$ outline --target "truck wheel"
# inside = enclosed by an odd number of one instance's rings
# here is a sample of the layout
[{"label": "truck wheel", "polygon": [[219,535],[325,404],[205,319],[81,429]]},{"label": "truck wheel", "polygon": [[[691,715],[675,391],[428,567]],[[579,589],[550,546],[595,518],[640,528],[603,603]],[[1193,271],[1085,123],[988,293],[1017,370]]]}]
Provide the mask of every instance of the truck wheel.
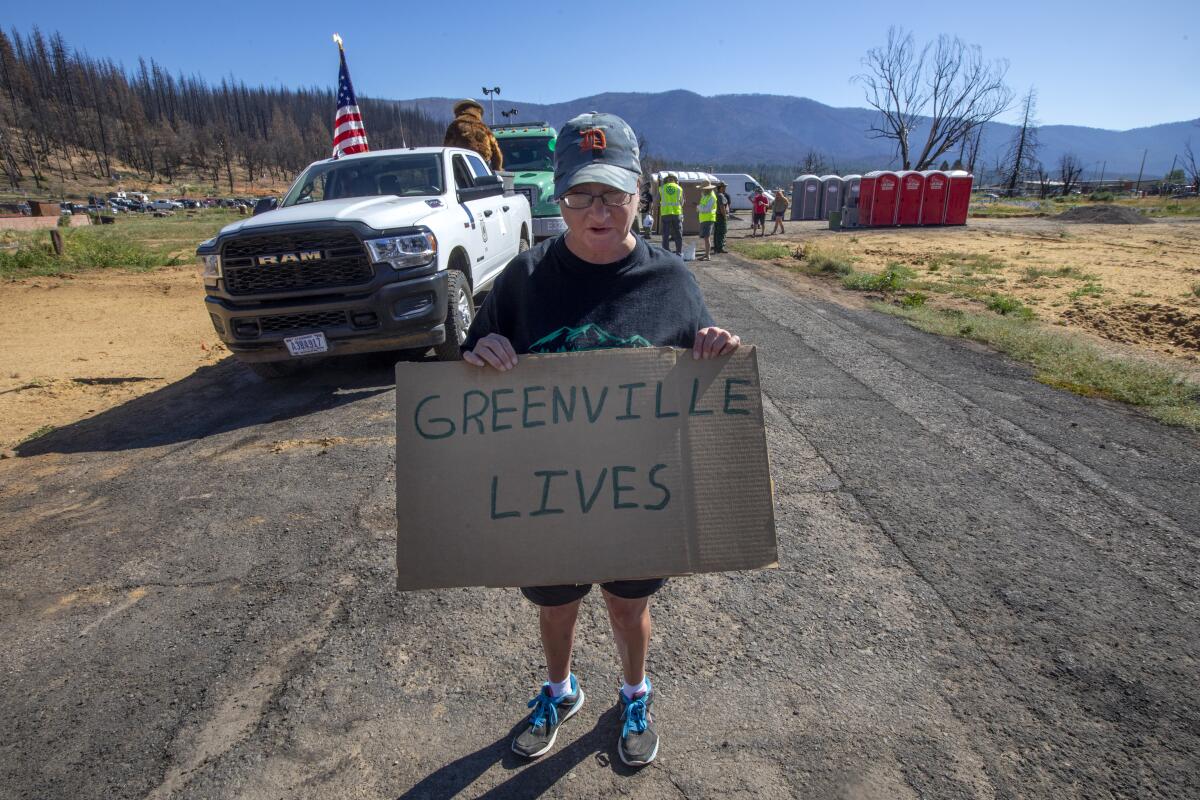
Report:
[{"label": "truck wheel", "polygon": [[448,307],[445,322],[446,338],[443,343],[435,346],[434,350],[439,361],[450,361],[461,360],[460,346],[466,339],[469,328],[474,318],[475,310],[470,286],[466,277],[461,271],[448,269],[447,284]]},{"label": "truck wheel", "polygon": [[283,362],[249,362],[244,365],[261,378],[269,380],[282,378],[297,374],[301,365],[297,362],[281,361]]},{"label": "truck wheel", "polygon": [[523,233],[519,241],[518,253],[524,252],[530,249],[530,246],[526,236]]}]

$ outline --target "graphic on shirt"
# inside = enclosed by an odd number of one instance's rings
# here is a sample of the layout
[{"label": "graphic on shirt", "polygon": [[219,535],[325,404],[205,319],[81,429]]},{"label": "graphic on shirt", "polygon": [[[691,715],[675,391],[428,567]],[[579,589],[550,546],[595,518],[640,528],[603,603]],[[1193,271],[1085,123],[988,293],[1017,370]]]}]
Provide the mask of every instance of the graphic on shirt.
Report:
[{"label": "graphic on shirt", "polygon": [[614,336],[594,324],[589,324],[576,328],[564,326],[530,345],[530,352],[542,354],[631,347],[652,347],[651,342],[637,334],[625,338]]}]

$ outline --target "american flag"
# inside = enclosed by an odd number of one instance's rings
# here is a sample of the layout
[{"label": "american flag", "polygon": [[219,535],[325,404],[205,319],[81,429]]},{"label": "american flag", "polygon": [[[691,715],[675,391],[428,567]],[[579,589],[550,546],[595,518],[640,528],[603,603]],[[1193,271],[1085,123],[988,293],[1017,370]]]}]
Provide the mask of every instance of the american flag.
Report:
[{"label": "american flag", "polygon": [[338,95],[333,134],[333,157],[369,151],[367,136],[349,74],[344,53],[339,44],[340,65],[338,84]]}]

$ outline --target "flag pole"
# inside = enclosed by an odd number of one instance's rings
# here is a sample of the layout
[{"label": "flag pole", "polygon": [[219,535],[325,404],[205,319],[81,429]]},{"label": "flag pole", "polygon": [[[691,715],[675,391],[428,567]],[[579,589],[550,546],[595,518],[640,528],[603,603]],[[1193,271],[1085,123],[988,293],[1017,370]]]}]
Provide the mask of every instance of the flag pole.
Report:
[{"label": "flag pole", "polygon": [[332,37],[334,42],[336,43],[338,47],[340,52],[344,52],[343,41],[339,34],[335,32]]}]

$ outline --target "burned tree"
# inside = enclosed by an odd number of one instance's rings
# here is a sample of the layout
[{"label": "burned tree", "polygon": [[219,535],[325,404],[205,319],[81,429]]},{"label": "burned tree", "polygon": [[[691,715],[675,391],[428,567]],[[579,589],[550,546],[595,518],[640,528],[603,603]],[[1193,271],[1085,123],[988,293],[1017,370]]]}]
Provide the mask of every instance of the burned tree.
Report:
[{"label": "burned tree", "polygon": [[[870,49],[862,62],[866,70],[852,79],[863,85],[866,101],[880,113],[879,122],[870,129],[873,137],[894,140],[904,169],[926,169],[975,130],[1008,109],[1012,93],[1003,82],[1009,66],[1004,60],[986,61],[979,47],[945,35],[918,50],[911,34],[893,26],[889,31],[886,45]],[[924,131],[924,144],[918,142]]]},{"label": "burned tree", "polygon": [[1183,165],[1186,170],[1193,191],[1200,192],[1200,170],[1198,170],[1197,159],[1192,148],[1190,137],[1185,143],[1184,154],[1182,161]]},{"label": "burned tree", "polygon": [[1083,164],[1074,153],[1063,153],[1059,160],[1059,179],[1062,185],[1061,196],[1068,196],[1079,180],[1083,171]]},{"label": "burned tree", "polygon": [[1006,195],[1012,197],[1016,192],[1017,185],[1028,175],[1033,173],[1038,162],[1037,153],[1039,147],[1036,115],[1036,91],[1031,88],[1022,101],[1022,118],[1020,126],[1014,135],[1005,158]]}]

